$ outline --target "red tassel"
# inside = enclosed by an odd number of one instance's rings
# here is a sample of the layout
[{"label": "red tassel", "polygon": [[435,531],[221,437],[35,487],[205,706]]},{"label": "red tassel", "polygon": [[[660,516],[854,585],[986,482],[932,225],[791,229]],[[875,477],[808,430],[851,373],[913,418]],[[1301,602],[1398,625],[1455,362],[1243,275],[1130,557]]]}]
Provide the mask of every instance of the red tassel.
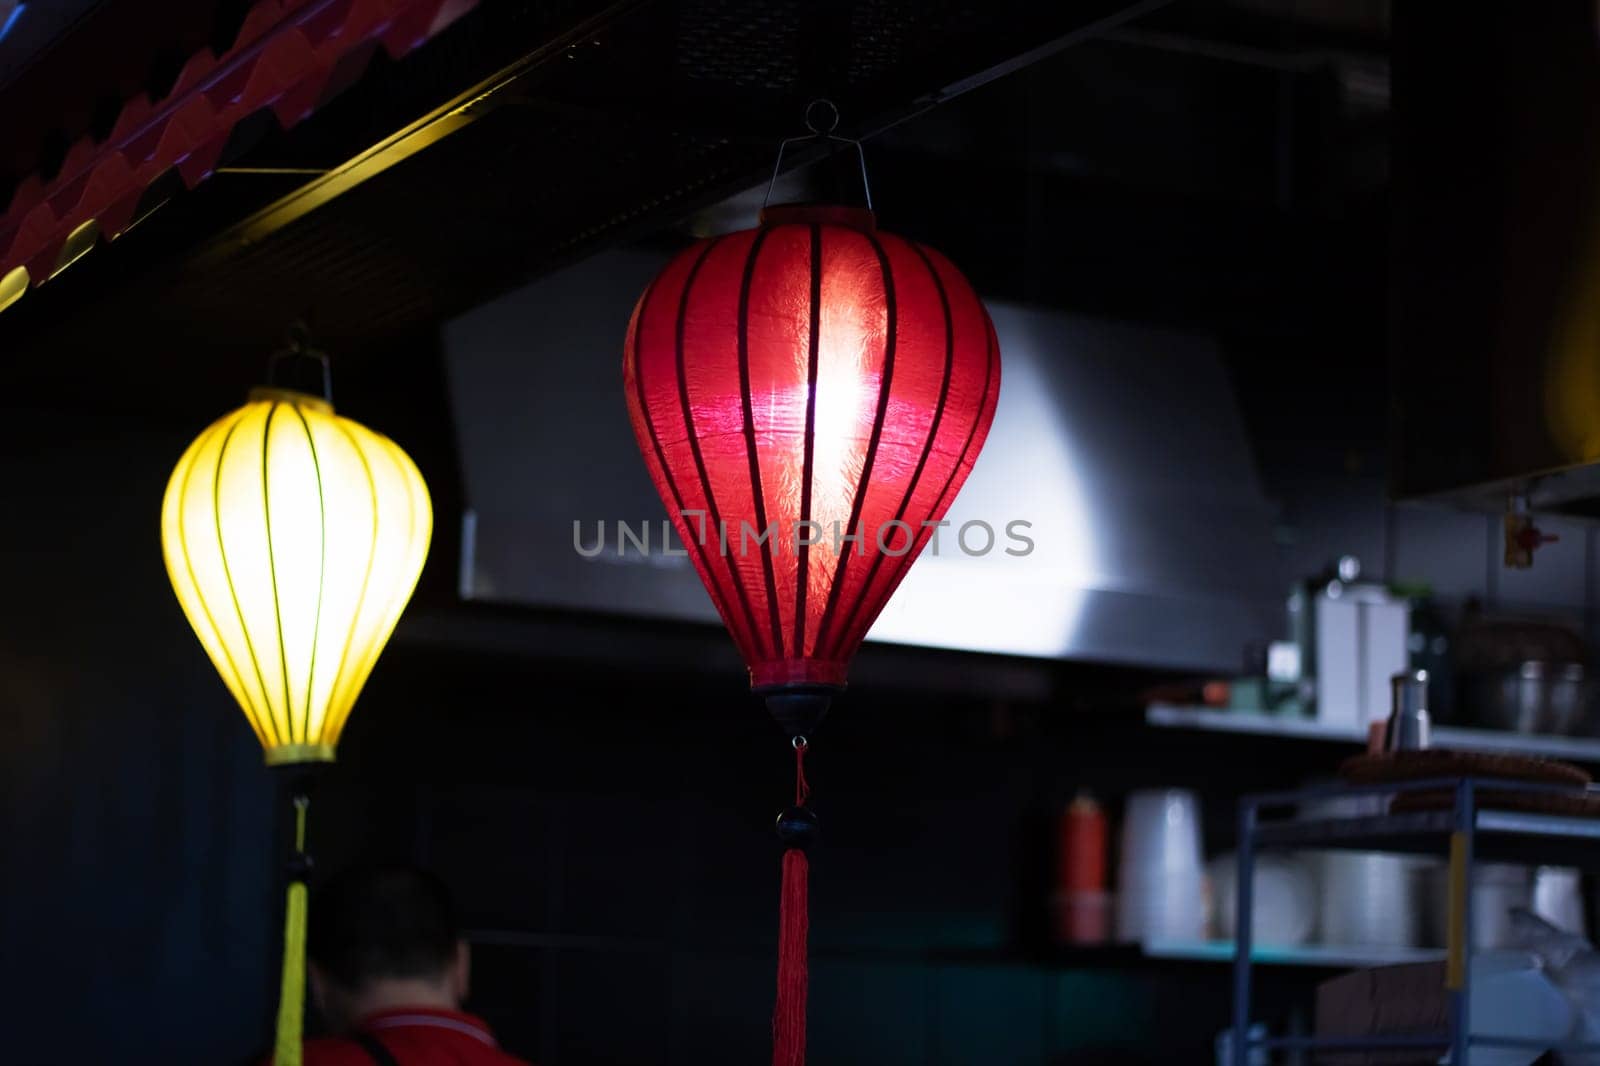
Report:
[{"label": "red tassel", "polygon": [[773,1017],[773,1066],[805,1066],[808,977],[808,884],[809,862],[804,849],[815,830],[815,818],[806,807],[810,792],[804,769],[804,761],[808,746],[806,739],[801,736],[793,741],[796,757],[796,782],[795,805],[779,817],[779,833],[788,845],[783,855],[780,908],[777,994]]},{"label": "red tassel", "polygon": [[806,1023],[808,976],[807,942],[808,936],[808,860],[805,852],[797,848],[789,848],[783,854],[777,997],[773,1020],[773,1066],[804,1066],[806,1045]]}]

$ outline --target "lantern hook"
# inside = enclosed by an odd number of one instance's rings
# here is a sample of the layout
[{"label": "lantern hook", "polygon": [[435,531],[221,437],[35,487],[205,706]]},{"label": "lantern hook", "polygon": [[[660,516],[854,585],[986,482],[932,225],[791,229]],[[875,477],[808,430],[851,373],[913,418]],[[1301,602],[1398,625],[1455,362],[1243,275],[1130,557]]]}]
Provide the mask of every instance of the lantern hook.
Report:
[{"label": "lantern hook", "polygon": [[[837,127],[840,120],[840,113],[836,105],[832,101],[825,98],[819,98],[811,102],[806,109],[804,119],[807,128],[814,136],[821,136],[832,133]],[[824,128],[819,128],[818,123],[813,117],[813,113],[824,110],[832,116]]]},{"label": "lantern hook", "polygon": [[809,133],[804,136],[786,138],[780,142],[772,174],[762,204],[763,210],[768,206],[777,179],[780,173],[785,149],[792,144],[805,141],[822,141],[853,145],[857,154],[863,185],[865,204],[868,211],[874,210],[863,148],[860,140],[835,135],[833,131],[838,127],[840,116],[839,108],[829,99],[819,98],[809,103],[804,113],[804,121]]},{"label": "lantern hook", "polygon": [[296,320],[290,324],[286,331],[287,346],[272,354],[268,360],[267,380],[274,387],[280,386],[280,367],[286,360],[310,360],[319,363],[322,397],[327,403],[332,404],[331,364],[327,353],[312,347],[309,328],[303,320]]}]

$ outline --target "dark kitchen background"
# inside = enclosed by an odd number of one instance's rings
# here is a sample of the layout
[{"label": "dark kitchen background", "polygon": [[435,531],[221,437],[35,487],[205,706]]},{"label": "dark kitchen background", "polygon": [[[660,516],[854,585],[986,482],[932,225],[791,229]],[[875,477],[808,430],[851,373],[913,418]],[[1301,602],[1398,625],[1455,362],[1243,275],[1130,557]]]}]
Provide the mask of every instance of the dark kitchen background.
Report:
[{"label": "dark kitchen background", "polygon": [[[1078,501],[1101,548],[1097,572],[1059,571],[1015,587],[1020,633],[866,645],[815,749],[810,775],[827,836],[813,869],[811,1055],[827,1065],[1208,1062],[1231,1002],[1224,965],[1052,943],[1049,904],[1057,816],[1082,787],[1113,810],[1133,788],[1190,787],[1203,796],[1207,854],[1230,848],[1234,800],[1324,774],[1356,744],[1154,725],[1143,709],[1152,686],[1256,670],[1251,652],[1286,637],[1288,590],[1342,555],[1416,596],[1446,632],[1463,613],[1533,617],[1593,641],[1600,607],[1592,492],[1581,476],[1537,506],[1548,542],[1530,570],[1502,566],[1505,480],[1596,456],[1544,420],[1545,350],[1579,350],[1594,309],[1570,294],[1593,260],[1593,5],[1491,5],[1468,21],[1440,6],[1318,0],[1012,3],[483,1],[404,56],[373,50],[306,120],[287,132],[264,114],[235,126],[205,181],[163,177],[140,201],[148,215],[0,313],[0,991],[9,1063],[243,1063],[266,1046],[279,957],[281,815],[274,777],[179,611],[162,566],[156,510],[174,461],[203,425],[238,404],[296,318],[333,354],[339,410],[391,436],[414,456],[433,492],[437,531],[420,589],[369,683],[313,806],[312,849],[326,868],[366,858],[413,859],[442,873],[457,892],[477,963],[472,1004],[512,1051],[539,1063],[753,1063],[767,1053],[778,879],[771,818],[784,801],[790,758],[699,591],[678,572],[601,574],[568,548],[570,520],[658,518],[614,389],[630,294],[692,236],[752,223],[780,138],[796,134],[808,100],[829,97],[865,150],[881,224],[944,250],[1002,313],[1084,340],[1090,359],[1007,350],[1007,399],[1081,411]],[[166,93],[189,54],[231,45],[252,4],[78,2],[1,4],[0,159],[0,202],[62,172],[76,144],[106,140],[126,98]],[[999,433],[985,461],[1039,466],[1011,487],[1020,515],[1070,499],[1047,440]],[[779,184],[783,195],[859,197],[854,158],[803,145]],[[1277,967],[1257,987],[1262,1020],[1302,1026],[1322,967]],[[1071,598],[1081,623],[1047,634],[1026,621]],[[325,170],[359,178],[324,198]]]}]

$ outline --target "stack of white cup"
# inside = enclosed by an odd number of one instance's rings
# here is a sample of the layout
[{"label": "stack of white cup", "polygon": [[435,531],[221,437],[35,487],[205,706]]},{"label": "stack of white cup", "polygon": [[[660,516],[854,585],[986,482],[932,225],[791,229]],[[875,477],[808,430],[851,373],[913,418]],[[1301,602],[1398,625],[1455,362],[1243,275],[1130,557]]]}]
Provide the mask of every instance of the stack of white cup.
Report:
[{"label": "stack of white cup", "polygon": [[1128,795],[1122,826],[1116,913],[1118,941],[1200,940],[1204,937],[1206,922],[1206,890],[1201,854],[1200,806],[1195,792],[1180,789],[1140,790]]}]

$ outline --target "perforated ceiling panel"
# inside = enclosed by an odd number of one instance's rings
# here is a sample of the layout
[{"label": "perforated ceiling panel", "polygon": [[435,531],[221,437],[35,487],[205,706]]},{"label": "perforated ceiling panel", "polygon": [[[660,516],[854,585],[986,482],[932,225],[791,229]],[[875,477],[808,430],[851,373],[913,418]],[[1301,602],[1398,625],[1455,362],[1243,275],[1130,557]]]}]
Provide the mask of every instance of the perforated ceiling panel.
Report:
[{"label": "perforated ceiling panel", "polygon": [[747,4],[734,0],[708,0],[685,7],[675,65],[689,79],[772,90],[786,90],[794,85],[798,77],[796,60],[801,41],[802,14],[806,5],[796,0],[774,0],[754,19]]},{"label": "perforated ceiling panel", "polygon": [[[521,77],[473,106],[456,131],[306,213],[241,237],[229,227],[307,182],[307,176],[220,175],[192,193],[183,193],[114,245],[104,246],[0,316],[0,348],[22,380],[77,400],[120,399],[155,375],[211,397],[230,397],[252,377],[288,321],[301,316],[347,362],[608,243],[644,236],[766,176],[777,139],[796,132],[807,100],[829,95],[847,116],[841,132],[867,132],[916,110],[945,85],[974,76],[1049,40],[1127,8],[1110,0],[1041,5],[1015,0],[984,4],[695,0],[681,3],[486,3],[400,63],[378,59],[364,80],[287,135],[266,125],[231,146],[223,164],[244,168],[332,168],[498,71],[520,64]],[[187,410],[193,399],[165,386],[152,401]]]}]

